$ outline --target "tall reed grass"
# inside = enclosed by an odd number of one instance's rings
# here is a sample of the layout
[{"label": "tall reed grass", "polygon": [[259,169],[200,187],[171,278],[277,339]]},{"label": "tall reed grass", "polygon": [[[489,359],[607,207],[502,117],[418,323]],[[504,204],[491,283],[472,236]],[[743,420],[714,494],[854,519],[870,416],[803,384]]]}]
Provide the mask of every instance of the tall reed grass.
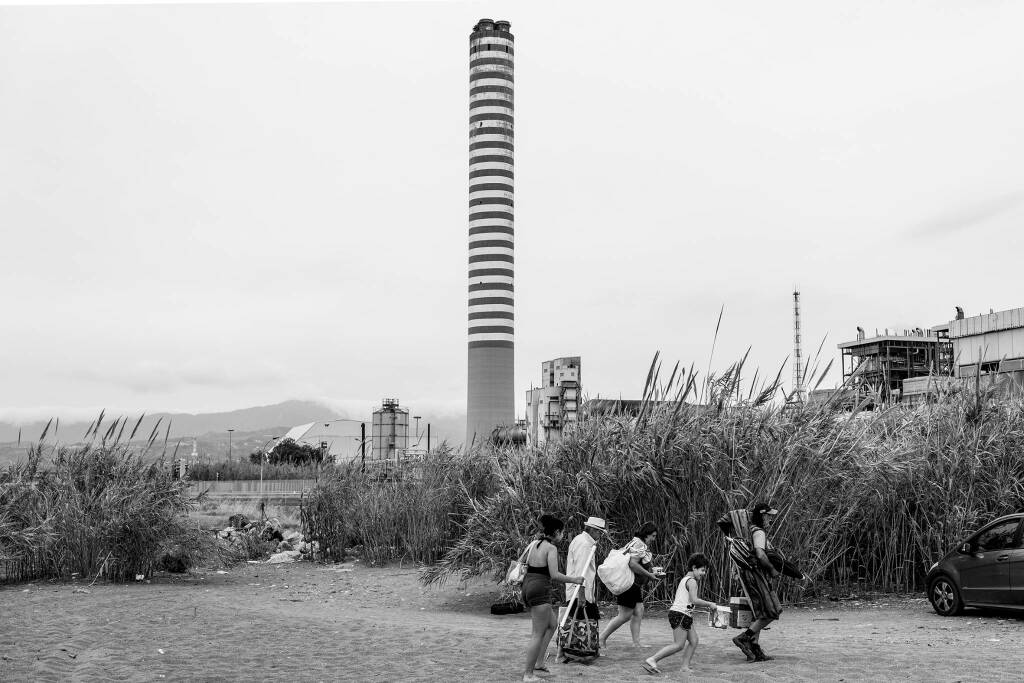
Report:
[{"label": "tall reed grass", "polygon": [[429,564],[439,560],[461,533],[459,522],[470,514],[474,500],[493,489],[494,465],[477,454],[462,454],[444,446],[430,453],[413,468],[398,471],[396,476],[382,481],[369,473],[363,474],[355,463],[329,470],[303,501],[301,515],[304,531],[309,538],[319,542],[326,558],[341,559],[347,547],[362,546],[362,554],[373,563],[404,561]]},{"label": "tall reed grass", "polygon": [[[114,580],[128,580],[139,574],[149,575],[168,553],[188,564],[218,556],[217,542],[186,517],[196,501],[188,496],[188,482],[174,479],[173,468],[163,459],[152,461],[147,452],[156,444],[156,430],[143,450],[120,442],[116,421],[99,442],[82,446],[48,448],[39,444],[29,448],[27,461],[9,466],[0,472],[0,579],[17,580],[45,578],[102,577]],[[95,424],[97,433],[103,417]]]},{"label": "tall reed grass", "polygon": [[326,469],[332,468],[334,464],[298,466],[287,464],[265,464],[262,470],[262,478],[260,465],[247,461],[240,461],[200,462],[188,467],[188,478],[195,481],[236,480],[268,480],[311,479],[316,477]]},{"label": "tall reed grass", "polygon": [[[728,510],[768,499],[783,511],[771,532],[774,543],[802,567],[809,579],[785,588],[790,598],[856,590],[919,591],[928,567],[963,536],[993,517],[1024,508],[1024,401],[975,388],[944,395],[941,401],[914,409],[898,406],[865,410],[879,399],[840,390],[824,405],[791,404],[781,401],[780,375],[744,382],[744,359],[720,374],[698,379],[693,371],[676,366],[664,382],[657,356],[649,371],[639,414],[586,418],[559,443],[540,451],[484,445],[466,454],[437,453],[422,464],[414,478],[382,482],[366,479],[354,470],[341,470],[323,479],[304,506],[304,523],[331,553],[361,542],[371,561],[411,560],[423,564],[422,580],[428,584],[456,576],[489,574],[498,579],[535,532],[535,521],[546,511],[567,520],[571,536],[591,514],[609,520],[611,540],[601,543],[600,555],[626,542],[640,523],[653,520],[661,532],[654,546],[659,563],[678,573],[689,553],[704,552],[712,561],[710,591],[722,599],[732,592],[727,554],[716,520]],[[670,598],[671,581],[655,590],[655,597]],[[829,371],[810,372],[812,387]]]},{"label": "tall reed grass", "polygon": [[[627,542],[632,529],[647,519],[656,522],[661,534],[654,547],[663,565],[679,570],[689,553],[704,552],[712,561],[711,590],[722,598],[730,592],[727,554],[716,520],[729,509],[749,506],[759,499],[770,500],[783,511],[771,534],[776,544],[802,567],[810,580],[789,588],[790,597],[856,589],[922,591],[926,569],[963,536],[987,520],[1024,507],[1024,405],[1018,396],[998,400],[979,391],[948,396],[941,402],[912,409],[895,406],[866,413],[859,409],[878,400],[867,396],[850,413],[834,408],[848,399],[837,393],[831,405],[784,405],[771,399],[780,391],[778,379],[740,390],[741,362],[702,383],[699,405],[689,405],[697,384],[677,367],[669,381],[662,386],[656,359],[649,376],[639,416],[586,419],[558,445],[544,451],[482,452],[478,456],[495,463],[496,486],[484,497],[471,501],[473,512],[460,524],[464,532],[439,562],[423,571],[424,582],[440,581],[453,574],[501,574],[534,532],[533,521],[543,512],[559,515],[577,530],[588,515],[609,519],[615,547]],[[657,595],[668,598],[668,584]]]}]

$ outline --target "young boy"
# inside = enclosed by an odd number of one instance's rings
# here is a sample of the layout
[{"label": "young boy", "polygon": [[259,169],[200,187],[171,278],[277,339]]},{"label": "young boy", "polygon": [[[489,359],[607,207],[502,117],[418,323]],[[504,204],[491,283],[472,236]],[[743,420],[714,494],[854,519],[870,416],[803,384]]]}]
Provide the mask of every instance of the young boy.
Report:
[{"label": "young boy", "polygon": [[704,554],[696,553],[689,558],[686,565],[687,573],[679,583],[674,601],[668,613],[669,624],[673,630],[674,643],[663,648],[649,658],[643,661],[641,665],[648,673],[655,674],[663,673],[657,666],[658,661],[681,651],[683,652],[682,671],[689,671],[692,658],[700,639],[693,625],[693,612],[695,607],[715,608],[717,604],[698,598],[699,580],[707,573],[708,561]]}]

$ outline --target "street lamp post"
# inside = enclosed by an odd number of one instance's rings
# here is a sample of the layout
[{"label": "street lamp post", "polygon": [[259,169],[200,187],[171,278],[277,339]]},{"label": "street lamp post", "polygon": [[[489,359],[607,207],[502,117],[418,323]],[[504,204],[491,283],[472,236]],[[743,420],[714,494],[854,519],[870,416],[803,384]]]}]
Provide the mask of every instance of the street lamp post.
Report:
[{"label": "street lamp post", "polygon": [[262,501],[264,495],[263,476],[264,462],[269,458],[269,453],[264,450],[268,443],[276,440],[281,437],[274,436],[267,440],[261,447],[259,452],[260,454],[260,497]]},{"label": "street lamp post", "polygon": [[232,429],[227,429],[227,431],[229,435],[229,462],[231,462],[232,456],[232,432],[236,430]]}]

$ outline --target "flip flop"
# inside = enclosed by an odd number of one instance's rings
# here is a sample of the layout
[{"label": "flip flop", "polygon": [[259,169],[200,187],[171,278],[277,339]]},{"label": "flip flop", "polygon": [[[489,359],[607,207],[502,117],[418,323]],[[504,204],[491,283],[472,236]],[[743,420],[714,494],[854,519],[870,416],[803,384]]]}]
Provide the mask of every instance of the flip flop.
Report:
[{"label": "flip flop", "polygon": [[641,662],[641,667],[648,673],[652,675],[658,675],[662,673],[659,668],[656,667],[649,664],[645,661]]}]

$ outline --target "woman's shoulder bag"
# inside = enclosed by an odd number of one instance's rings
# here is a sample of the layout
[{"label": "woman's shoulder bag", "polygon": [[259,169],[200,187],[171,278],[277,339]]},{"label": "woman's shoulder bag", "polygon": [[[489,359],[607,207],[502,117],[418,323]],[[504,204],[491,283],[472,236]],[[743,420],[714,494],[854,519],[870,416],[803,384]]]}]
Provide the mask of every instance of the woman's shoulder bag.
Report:
[{"label": "woman's shoulder bag", "polygon": [[533,540],[524,550],[517,560],[511,561],[506,574],[506,583],[512,586],[520,585],[525,578],[527,571],[527,562],[531,551],[538,542]]}]

